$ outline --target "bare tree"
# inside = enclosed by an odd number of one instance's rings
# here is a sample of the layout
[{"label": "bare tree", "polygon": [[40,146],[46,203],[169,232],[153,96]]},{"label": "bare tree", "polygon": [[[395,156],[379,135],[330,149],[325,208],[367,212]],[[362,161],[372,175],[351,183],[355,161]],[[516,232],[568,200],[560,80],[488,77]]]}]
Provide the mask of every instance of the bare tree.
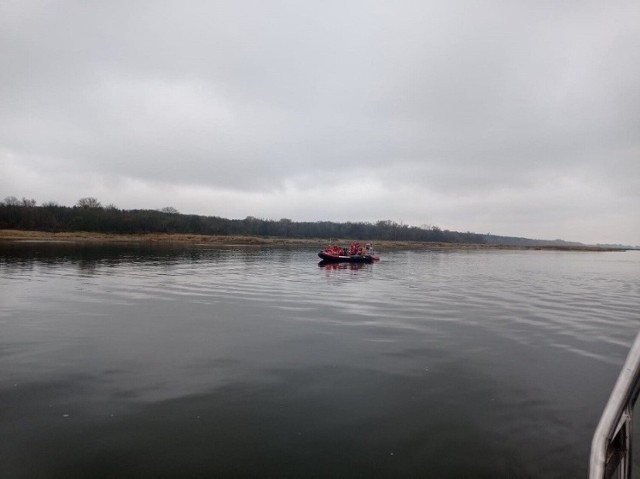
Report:
[{"label": "bare tree", "polygon": [[24,197],[23,197],[21,201],[21,205],[27,207],[35,207],[37,203],[35,199],[28,199]]},{"label": "bare tree", "polygon": [[162,208],[160,211],[164,213],[173,214],[179,214],[179,212],[176,208],[169,206]]},{"label": "bare tree", "polygon": [[76,206],[83,208],[101,208],[102,206],[100,202],[94,197],[84,197],[86,198],[81,198],[76,204]]},{"label": "bare tree", "polygon": [[9,196],[4,199],[3,204],[7,206],[16,206],[20,205],[20,201],[14,196]]}]

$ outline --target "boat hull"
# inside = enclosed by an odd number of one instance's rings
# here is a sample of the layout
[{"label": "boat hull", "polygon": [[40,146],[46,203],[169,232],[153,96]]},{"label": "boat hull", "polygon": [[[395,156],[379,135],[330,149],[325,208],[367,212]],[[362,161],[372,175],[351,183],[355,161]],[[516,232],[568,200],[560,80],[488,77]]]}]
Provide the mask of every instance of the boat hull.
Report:
[{"label": "boat hull", "polygon": [[323,261],[330,262],[340,262],[363,263],[372,263],[380,258],[368,255],[336,255],[330,254],[322,251],[317,254]]}]

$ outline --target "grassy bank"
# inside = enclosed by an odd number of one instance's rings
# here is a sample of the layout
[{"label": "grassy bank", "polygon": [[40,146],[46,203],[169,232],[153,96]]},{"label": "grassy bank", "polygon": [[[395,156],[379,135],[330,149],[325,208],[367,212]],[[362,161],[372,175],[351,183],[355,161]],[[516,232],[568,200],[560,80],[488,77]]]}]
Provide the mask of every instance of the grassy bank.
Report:
[{"label": "grassy bank", "polygon": [[210,235],[153,233],[143,234],[116,234],[89,232],[50,232],[15,230],[0,230],[0,241],[40,241],[63,242],[91,242],[130,243],[187,243],[191,244],[248,245],[293,244],[306,244],[309,240],[292,240],[280,238],[267,238],[247,236],[220,236]]},{"label": "grassy bank", "polygon": [[[95,243],[140,243],[163,244],[204,244],[225,246],[232,245],[277,246],[297,245],[321,248],[327,245],[327,240],[321,239],[305,239],[247,236],[219,236],[211,235],[151,233],[147,234],[110,234],[90,232],[49,232],[18,230],[0,230],[0,241],[37,241],[60,242]],[[511,250],[532,250],[585,251],[624,251],[619,249],[594,246],[531,246],[493,245],[460,243],[395,241],[375,241],[378,250],[403,249],[488,249]],[[335,239],[334,242],[345,245],[352,241],[351,239]],[[365,237],[358,241],[368,241]]]}]

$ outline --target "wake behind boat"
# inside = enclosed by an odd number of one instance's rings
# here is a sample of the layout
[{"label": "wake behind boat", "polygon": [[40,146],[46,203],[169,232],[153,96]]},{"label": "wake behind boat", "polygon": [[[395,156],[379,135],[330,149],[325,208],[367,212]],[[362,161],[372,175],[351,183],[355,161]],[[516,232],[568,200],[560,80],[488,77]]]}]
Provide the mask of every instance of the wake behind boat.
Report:
[{"label": "wake behind boat", "polygon": [[359,243],[355,242],[350,245],[349,249],[343,248],[337,245],[331,245],[318,253],[318,255],[324,262],[341,262],[364,263],[371,263],[374,261],[378,261],[380,258],[374,254],[373,245],[368,243],[363,247]]}]

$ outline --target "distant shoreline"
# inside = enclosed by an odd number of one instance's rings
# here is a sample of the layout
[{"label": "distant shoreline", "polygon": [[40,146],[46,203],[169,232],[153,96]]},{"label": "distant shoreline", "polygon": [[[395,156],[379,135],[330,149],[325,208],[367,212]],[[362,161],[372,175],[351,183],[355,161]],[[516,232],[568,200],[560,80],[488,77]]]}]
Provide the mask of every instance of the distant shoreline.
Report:
[{"label": "distant shoreline", "polygon": [[[208,235],[168,233],[126,234],[99,233],[93,232],[53,232],[18,230],[0,230],[0,242],[28,242],[33,241],[54,243],[58,242],[87,243],[111,243],[182,244],[200,244],[226,246],[312,246],[322,248],[330,242],[325,239],[304,239],[273,237]],[[412,241],[398,241],[380,240],[374,242],[378,249],[459,249],[524,250],[569,251],[592,251],[596,252],[615,251],[625,251],[625,249],[586,245],[582,246],[551,245],[547,246],[496,245],[465,243],[426,242]],[[342,244],[348,244],[353,239],[335,239],[331,242]],[[359,241],[368,241],[366,237]]]}]

